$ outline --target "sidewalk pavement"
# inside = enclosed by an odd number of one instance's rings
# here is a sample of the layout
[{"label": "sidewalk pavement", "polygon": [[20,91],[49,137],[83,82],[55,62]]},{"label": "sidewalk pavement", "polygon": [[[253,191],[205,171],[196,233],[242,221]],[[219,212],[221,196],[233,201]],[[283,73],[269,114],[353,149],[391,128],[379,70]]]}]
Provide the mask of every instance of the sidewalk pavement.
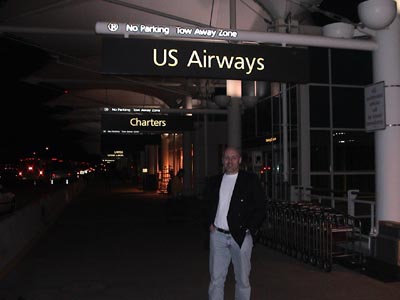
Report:
[{"label": "sidewalk pavement", "polygon": [[[199,217],[199,203],[185,203],[184,213],[173,218],[166,218],[165,210],[166,196],[152,192],[143,192],[128,186],[109,185],[91,186],[71,203],[60,217],[13,267],[9,272],[0,279],[0,300],[207,300],[208,275],[208,251],[204,246],[207,235],[200,226]],[[253,257],[251,278],[252,286],[252,300],[387,300],[400,299],[400,282],[382,282],[340,265],[333,265],[332,272],[327,272],[260,244],[256,244],[253,251]],[[234,280],[232,269],[227,278],[225,300],[234,300]]]}]

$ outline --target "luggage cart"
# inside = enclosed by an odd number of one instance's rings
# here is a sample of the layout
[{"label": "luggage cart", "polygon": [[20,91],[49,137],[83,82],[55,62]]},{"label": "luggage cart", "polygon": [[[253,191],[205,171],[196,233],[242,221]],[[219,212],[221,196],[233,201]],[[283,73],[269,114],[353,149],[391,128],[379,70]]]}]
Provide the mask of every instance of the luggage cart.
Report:
[{"label": "luggage cart", "polygon": [[263,245],[268,246],[272,248],[274,244],[276,227],[275,219],[276,217],[277,206],[276,202],[270,200],[270,201],[267,202],[266,209],[266,217],[260,228],[260,238],[259,240]]},{"label": "luggage cart", "polygon": [[361,221],[354,218],[348,215],[340,214],[342,213],[332,212],[329,217],[331,218],[330,225],[330,233],[332,242],[330,246],[331,256],[331,263],[337,262],[341,259],[350,259],[352,264],[353,263],[361,264],[363,259],[362,250],[361,225]]},{"label": "luggage cart", "polygon": [[327,272],[330,272],[332,268],[332,229],[332,225],[329,211],[324,210],[320,216],[319,235],[319,248],[316,265],[320,268]]},{"label": "luggage cart", "polygon": [[309,250],[309,261],[313,266],[317,265],[320,260],[321,254],[322,253],[321,248],[321,244],[324,240],[323,235],[323,230],[321,226],[323,225],[323,213],[319,208],[315,208],[311,215],[309,216],[310,220],[310,230],[309,235],[310,233]]},{"label": "luggage cart", "polygon": [[297,239],[298,243],[297,248],[297,257],[300,261],[301,260],[305,259],[306,242],[307,236],[306,234],[307,230],[307,222],[306,224],[307,218],[307,207],[303,206],[298,208],[300,209],[299,210],[297,214],[297,219],[296,223],[297,229]]},{"label": "luggage cart", "polygon": [[347,257],[358,263],[362,263],[361,238],[361,222],[349,216],[335,210],[331,208],[327,208],[310,202],[299,202],[295,203],[270,201],[267,206],[267,216],[264,223],[261,228],[261,236],[260,241],[264,244],[307,263],[317,266],[327,272],[331,271],[333,263],[342,258]]}]

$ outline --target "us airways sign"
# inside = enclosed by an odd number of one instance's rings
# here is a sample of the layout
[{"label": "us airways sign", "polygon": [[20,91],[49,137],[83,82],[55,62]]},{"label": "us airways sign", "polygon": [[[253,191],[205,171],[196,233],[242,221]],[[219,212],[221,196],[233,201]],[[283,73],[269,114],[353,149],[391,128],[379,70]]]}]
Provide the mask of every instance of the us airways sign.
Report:
[{"label": "us airways sign", "polygon": [[296,82],[303,83],[309,81],[309,62],[308,51],[303,48],[277,47],[260,45],[194,42],[171,40],[137,39],[103,38],[103,61],[102,70],[104,74],[134,75],[141,76],[160,76],[228,79]]}]

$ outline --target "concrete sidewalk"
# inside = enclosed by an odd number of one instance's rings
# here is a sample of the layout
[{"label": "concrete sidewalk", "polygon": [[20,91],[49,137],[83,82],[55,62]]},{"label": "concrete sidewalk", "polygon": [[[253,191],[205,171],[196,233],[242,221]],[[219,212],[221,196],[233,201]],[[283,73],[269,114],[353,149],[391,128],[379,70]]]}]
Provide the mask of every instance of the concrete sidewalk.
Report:
[{"label": "concrete sidewalk", "polygon": [[[206,234],[201,228],[198,217],[200,205],[196,203],[186,203],[190,212],[178,218],[167,219],[165,215],[166,196],[153,193],[144,193],[131,187],[114,185],[107,186],[90,187],[71,203],[57,221],[31,248],[0,281],[0,300],[173,300],[206,300],[208,284],[208,252],[204,246]],[[257,243],[253,251],[252,287],[252,300],[323,300],[387,300],[400,299],[400,282],[385,283],[338,265],[333,265],[333,270],[328,273]],[[234,299],[234,280],[231,271],[227,280],[225,300]]]}]

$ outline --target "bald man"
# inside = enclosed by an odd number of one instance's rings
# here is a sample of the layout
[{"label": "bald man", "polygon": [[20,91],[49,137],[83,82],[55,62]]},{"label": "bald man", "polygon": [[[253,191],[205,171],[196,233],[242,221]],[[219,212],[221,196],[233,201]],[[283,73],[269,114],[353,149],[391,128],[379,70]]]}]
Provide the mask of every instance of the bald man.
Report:
[{"label": "bald man", "polygon": [[250,282],[251,258],[253,243],[253,238],[265,217],[266,209],[265,195],[259,180],[256,174],[240,170],[241,156],[239,149],[229,147],[224,150],[222,160],[224,172],[210,179],[205,190],[205,200],[209,202],[208,209],[207,222],[210,233],[210,255],[209,260],[210,280],[208,293],[210,300],[223,300],[225,282],[230,263],[233,264],[236,282],[235,287],[235,300],[250,300],[251,289]]}]

